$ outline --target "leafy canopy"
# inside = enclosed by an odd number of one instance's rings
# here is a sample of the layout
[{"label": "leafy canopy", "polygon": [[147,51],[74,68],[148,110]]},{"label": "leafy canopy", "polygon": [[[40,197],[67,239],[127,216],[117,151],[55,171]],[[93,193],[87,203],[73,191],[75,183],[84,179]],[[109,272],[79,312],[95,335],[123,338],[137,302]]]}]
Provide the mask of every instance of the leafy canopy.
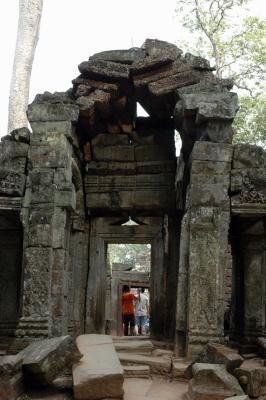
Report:
[{"label": "leafy canopy", "polygon": [[[266,21],[249,14],[246,7],[251,0],[178,0],[176,14],[183,27],[192,35],[185,45],[191,52],[207,58],[216,66],[216,75],[221,78],[229,78],[234,80],[236,89],[240,97],[240,109],[234,125],[237,131],[235,140],[262,144],[266,146],[265,115],[265,98],[263,94],[265,87],[266,45]],[[177,44],[182,47],[183,41]]]}]

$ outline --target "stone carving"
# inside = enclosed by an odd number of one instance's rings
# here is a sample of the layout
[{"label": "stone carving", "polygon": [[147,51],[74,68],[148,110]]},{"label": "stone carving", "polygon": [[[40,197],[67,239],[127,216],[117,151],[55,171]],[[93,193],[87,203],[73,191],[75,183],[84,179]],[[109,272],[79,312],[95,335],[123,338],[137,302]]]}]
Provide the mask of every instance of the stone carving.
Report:
[{"label": "stone carving", "polygon": [[243,176],[243,177],[241,193],[240,194],[240,202],[243,203],[255,203],[266,204],[266,193],[261,191],[256,190],[255,185],[251,182],[250,178],[247,173]]}]

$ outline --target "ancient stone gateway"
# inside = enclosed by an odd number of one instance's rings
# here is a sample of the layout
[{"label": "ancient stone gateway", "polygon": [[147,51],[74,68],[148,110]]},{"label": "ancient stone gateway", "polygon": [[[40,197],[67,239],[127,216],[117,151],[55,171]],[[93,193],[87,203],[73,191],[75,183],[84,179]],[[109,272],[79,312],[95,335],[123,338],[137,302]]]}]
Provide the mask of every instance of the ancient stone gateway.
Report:
[{"label": "ancient stone gateway", "polygon": [[[173,342],[178,353],[192,357],[209,341],[224,341],[224,313],[230,299],[230,338],[242,345],[253,345],[265,331],[265,276],[266,154],[260,147],[246,145],[232,145],[232,123],[238,107],[236,94],[231,92],[232,82],[216,78],[207,60],[188,54],[183,55],[175,45],[156,40],[146,40],[142,48],[99,53],[79,65],[80,74],[73,82],[73,87],[65,93],[37,95],[27,112],[33,133],[23,129],[12,132],[11,136],[4,137],[0,145],[0,246],[1,262],[0,285],[0,334],[3,340],[10,337],[17,344],[33,338],[85,333],[104,333],[106,329],[106,251],[109,243],[151,243],[151,334],[154,338]],[[183,140],[180,156],[176,157],[174,139],[176,130]],[[136,114],[136,104],[140,103],[149,115],[143,118]],[[131,226],[123,224],[130,218],[137,223]],[[226,285],[231,272],[232,280]]]}]

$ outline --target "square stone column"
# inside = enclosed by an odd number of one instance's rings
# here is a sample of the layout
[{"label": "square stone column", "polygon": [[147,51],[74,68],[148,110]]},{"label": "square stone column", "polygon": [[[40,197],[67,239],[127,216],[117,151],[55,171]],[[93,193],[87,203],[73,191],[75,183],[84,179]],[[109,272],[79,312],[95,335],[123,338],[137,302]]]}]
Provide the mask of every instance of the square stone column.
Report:
[{"label": "square stone column", "polygon": [[230,176],[232,153],[232,146],[228,144],[210,143],[212,142],[195,142],[190,160],[191,166],[189,186],[187,192],[187,200],[186,204],[187,212],[184,217],[183,228],[183,233],[186,237],[187,249],[181,238],[183,260],[181,264],[184,264],[182,275],[183,276],[182,291],[187,294],[187,301],[177,308],[178,310],[177,320],[180,326],[176,327],[181,331],[185,332],[185,338],[186,354],[189,358],[197,354],[208,341],[222,341],[223,333],[225,273],[228,241],[228,234],[230,219],[230,202],[228,192],[230,181]]},{"label": "square stone column", "polygon": [[70,213],[76,208],[76,192],[73,182],[72,170],[73,140],[73,123],[78,119],[78,108],[70,102],[56,102],[56,96],[44,94],[38,95],[33,103],[29,107],[28,116],[33,132],[31,136],[28,163],[28,174],[22,212],[22,220],[24,228],[24,252],[23,256],[24,270],[24,280],[22,314],[16,333],[17,336],[32,337],[59,336],[67,333],[68,262],[69,258]]}]

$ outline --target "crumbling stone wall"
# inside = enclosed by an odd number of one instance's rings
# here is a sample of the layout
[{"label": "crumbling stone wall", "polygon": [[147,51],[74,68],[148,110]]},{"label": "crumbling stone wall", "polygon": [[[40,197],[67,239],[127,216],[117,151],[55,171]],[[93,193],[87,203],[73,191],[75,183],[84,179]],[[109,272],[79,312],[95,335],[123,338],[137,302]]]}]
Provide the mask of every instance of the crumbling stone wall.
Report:
[{"label": "crumbling stone wall", "polygon": [[[232,246],[233,266],[232,297],[240,299],[244,325],[237,322],[236,312],[232,313],[234,335],[240,334],[252,341],[263,330],[265,322],[261,316],[265,310],[265,301],[256,302],[250,294],[255,281],[249,271],[256,264],[256,278],[263,277],[264,253],[262,219],[265,214],[264,152],[253,146],[233,146],[231,126],[238,107],[236,94],[231,92],[232,81],[216,78],[208,61],[190,54],[183,54],[176,46],[162,41],[148,39],[141,48],[98,53],[79,65],[80,75],[73,80],[73,87],[65,93],[38,95],[27,111],[33,134],[23,130],[15,131],[0,143],[0,163],[3,167],[0,178],[0,210],[20,210],[23,227],[23,279],[20,316],[15,334],[19,337],[35,337],[61,335],[68,331],[75,334],[85,331],[103,331],[105,322],[106,266],[106,247],[109,242],[122,241],[124,233],[128,241],[144,240],[152,242],[152,334],[156,337],[175,341],[177,350],[190,356],[198,352],[207,341],[223,341],[223,319],[225,307],[225,269],[228,264],[228,241]],[[236,234],[242,223],[233,216],[240,216],[251,223],[254,216],[258,219],[260,228],[253,237],[250,232],[235,245]],[[182,137],[181,155],[176,159],[174,148],[175,129]],[[123,229],[122,224],[131,215],[140,225]],[[150,114],[145,118],[136,116],[137,102]],[[255,258],[254,237],[259,238],[261,252]],[[246,262],[240,256],[242,245],[245,250]],[[260,286],[260,299],[264,298],[264,286]],[[239,306],[233,302],[233,310]],[[246,272],[241,275],[242,266]]]}]

